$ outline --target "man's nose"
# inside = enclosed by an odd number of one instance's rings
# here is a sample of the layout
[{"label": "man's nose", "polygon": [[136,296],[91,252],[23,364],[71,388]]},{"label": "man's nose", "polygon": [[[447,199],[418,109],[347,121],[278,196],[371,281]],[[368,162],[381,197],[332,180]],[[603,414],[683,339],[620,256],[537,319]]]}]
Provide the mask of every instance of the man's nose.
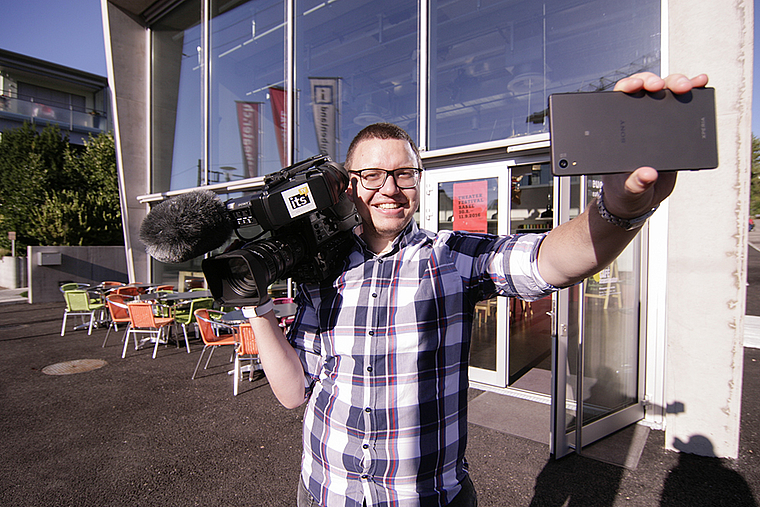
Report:
[{"label": "man's nose", "polygon": [[389,172],[386,177],[385,181],[382,187],[379,189],[383,194],[390,195],[397,193],[399,191],[399,187],[396,184],[394,174]]}]

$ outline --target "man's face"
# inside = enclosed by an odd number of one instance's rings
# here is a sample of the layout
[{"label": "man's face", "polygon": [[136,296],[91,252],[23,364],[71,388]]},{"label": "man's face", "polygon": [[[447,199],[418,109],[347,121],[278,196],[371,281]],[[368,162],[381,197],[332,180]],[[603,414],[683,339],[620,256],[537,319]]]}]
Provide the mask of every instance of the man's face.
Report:
[{"label": "man's face", "polygon": [[[380,189],[368,190],[363,187],[358,175],[350,172],[351,182],[347,191],[363,221],[363,238],[370,248],[377,253],[384,251],[411,221],[419,205],[419,185],[410,189],[402,189],[397,186],[393,177],[389,175]],[[406,141],[394,139],[373,139],[362,140],[355,148],[349,171],[359,171],[363,169],[378,169],[393,170],[401,168],[419,168],[413,150]]]}]

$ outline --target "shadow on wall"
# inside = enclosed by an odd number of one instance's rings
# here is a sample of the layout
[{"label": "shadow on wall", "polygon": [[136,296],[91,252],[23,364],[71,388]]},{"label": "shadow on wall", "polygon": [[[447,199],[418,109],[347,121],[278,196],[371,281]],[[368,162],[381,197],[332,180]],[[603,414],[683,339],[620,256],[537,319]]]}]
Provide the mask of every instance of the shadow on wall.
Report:
[{"label": "shadow on wall", "polygon": [[29,303],[35,303],[54,302],[63,301],[59,288],[62,282],[76,282],[94,284],[109,280],[124,282],[128,281],[125,248],[120,246],[70,247],[28,247],[27,258],[29,277]]}]

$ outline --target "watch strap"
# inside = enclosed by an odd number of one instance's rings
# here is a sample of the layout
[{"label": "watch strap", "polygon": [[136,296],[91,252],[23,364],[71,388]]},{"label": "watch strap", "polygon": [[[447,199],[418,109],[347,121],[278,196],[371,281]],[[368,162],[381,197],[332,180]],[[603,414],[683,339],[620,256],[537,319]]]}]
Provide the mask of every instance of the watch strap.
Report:
[{"label": "watch strap", "polygon": [[646,222],[648,218],[652,216],[659,206],[655,206],[645,214],[635,217],[627,219],[621,218],[609,212],[604,203],[603,187],[602,187],[597,198],[597,208],[600,215],[604,220],[611,224],[621,228],[627,231],[635,230],[641,228]]},{"label": "watch strap", "polygon": [[257,306],[247,306],[241,308],[243,314],[245,318],[251,318],[260,317],[273,310],[274,303],[271,298],[264,303]]}]

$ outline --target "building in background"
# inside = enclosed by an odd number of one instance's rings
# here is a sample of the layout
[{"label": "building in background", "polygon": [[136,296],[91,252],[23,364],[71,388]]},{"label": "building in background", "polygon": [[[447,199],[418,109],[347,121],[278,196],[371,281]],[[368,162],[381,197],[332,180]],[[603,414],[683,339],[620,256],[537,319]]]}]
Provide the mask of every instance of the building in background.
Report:
[{"label": "building in background", "polygon": [[686,451],[735,458],[739,440],[751,136],[753,2],[658,0],[627,2],[600,0],[495,1],[363,0],[191,0],[179,1],[103,0],[109,82],[113,92],[115,126],[130,279],[173,283],[200,271],[200,259],[170,266],[149,259],[138,239],[139,226],[153,203],[203,185],[227,199],[261,186],[263,175],[323,151],[342,161],[348,142],[365,124],[391,121],[407,129],[421,148],[425,166],[419,223],[429,230],[451,228],[501,233],[544,232],[578,214],[600,189],[595,177],[555,178],[550,173],[547,98],[551,93],[608,90],[620,78],[637,72],[709,74],[717,95],[720,166],[717,170],[681,174],[676,190],[619,260],[587,282],[527,306],[500,298],[478,305],[471,354],[471,382],[477,387],[547,407],[546,415],[523,424],[545,424],[551,453],[559,457],[636,421],[665,431],[668,448],[679,442],[710,442]]},{"label": "building in background", "polygon": [[63,134],[68,135],[70,143],[82,145],[89,135],[95,136],[110,129],[109,125],[111,104],[107,78],[12,52],[0,49],[0,132],[20,127],[26,122],[32,124],[40,131],[49,123],[58,126]]}]

